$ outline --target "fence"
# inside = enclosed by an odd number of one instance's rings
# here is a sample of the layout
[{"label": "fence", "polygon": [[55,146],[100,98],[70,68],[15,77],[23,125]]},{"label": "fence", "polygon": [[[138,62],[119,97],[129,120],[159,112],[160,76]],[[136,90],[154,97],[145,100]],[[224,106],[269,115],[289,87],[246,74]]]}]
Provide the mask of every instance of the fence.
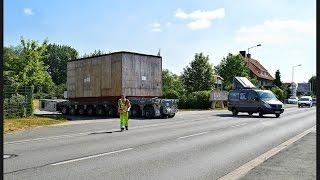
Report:
[{"label": "fence", "polygon": [[33,87],[31,86],[16,87],[5,85],[4,88],[4,101],[3,106],[4,104],[4,109],[3,114],[4,118],[24,117],[31,116],[33,113],[33,96],[32,98],[33,91]]}]

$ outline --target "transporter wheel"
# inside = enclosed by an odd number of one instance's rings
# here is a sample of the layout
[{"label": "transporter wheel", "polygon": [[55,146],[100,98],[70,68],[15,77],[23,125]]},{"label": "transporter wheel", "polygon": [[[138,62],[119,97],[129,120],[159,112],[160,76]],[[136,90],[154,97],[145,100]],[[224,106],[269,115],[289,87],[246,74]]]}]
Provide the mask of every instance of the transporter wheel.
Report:
[{"label": "transporter wheel", "polygon": [[167,117],[172,118],[175,116],[175,115],[176,114],[172,114]]},{"label": "transporter wheel", "polygon": [[165,114],[161,114],[161,118],[163,119],[167,119],[169,116],[170,115]]},{"label": "transporter wheel", "polygon": [[248,112],[248,115],[251,116],[254,114],[252,112]]},{"label": "transporter wheel", "polygon": [[233,108],[232,110],[232,114],[233,116],[237,116],[238,115],[238,111],[235,109],[237,108]]},{"label": "transporter wheel", "polygon": [[106,111],[107,116],[110,117],[116,117],[117,115],[116,109],[112,107],[108,107]]},{"label": "transporter wheel", "polygon": [[104,107],[100,106],[98,108],[97,106],[96,113],[98,116],[103,116],[105,113],[105,111]]},{"label": "transporter wheel", "polygon": [[84,107],[82,106],[81,105],[78,109],[78,114],[80,115],[84,115],[85,113]]},{"label": "transporter wheel", "polygon": [[62,107],[61,113],[64,115],[67,115],[68,113],[68,108],[69,107],[66,106]]},{"label": "transporter wheel", "polygon": [[87,107],[87,109],[86,114],[90,116],[94,114],[94,108],[91,106]]},{"label": "transporter wheel", "polygon": [[278,118],[280,117],[280,113],[277,113],[275,114],[277,119]]},{"label": "transporter wheel", "polygon": [[71,106],[69,110],[69,114],[71,115],[75,115],[76,114],[76,110],[74,106]]},{"label": "transporter wheel", "polygon": [[130,116],[133,117],[138,118],[136,117],[141,117],[141,113],[142,115],[140,107],[136,106],[133,106],[130,111]]},{"label": "transporter wheel", "polygon": [[145,117],[149,119],[154,118],[155,115],[154,110],[152,107],[146,107],[145,110]]}]

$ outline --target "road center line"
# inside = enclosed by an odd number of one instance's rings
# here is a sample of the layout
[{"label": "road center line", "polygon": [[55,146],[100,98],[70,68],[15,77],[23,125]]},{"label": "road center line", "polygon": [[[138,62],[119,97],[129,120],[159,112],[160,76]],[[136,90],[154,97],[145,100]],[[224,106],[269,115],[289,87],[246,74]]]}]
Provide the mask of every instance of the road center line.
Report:
[{"label": "road center line", "polygon": [[49,165],[55,166],[64,164],[74,162],[83,160],[92,158],[101,156],[113,154],[122,152],[131,150],[134,148],[126,148],[128,149],[124,149],[110,152],[98,154],[84,157],[80,158],[73,159],[69,160],[56,163],[52,164]]},{"label": "road center line", "polygon": [[303,132],[288,140],[276,147],[268,151],[254,159],[248,162],[229,173],[222,177],[217,180],[232,180],[239,179],[244,176],[251,170],[259,165],[271,157],[275,155],[281,151],[286,148],[290,145],[297,141],[309,133],[314,130],[315,126],[313,126],[313,127]]},{"label": "road center line", "polygon": [[206,134],[210,131],[205,131],[207,132],[203,132],[190,135],[184,136],[177,138],[178,139],[182,139],[195,136],[205,134]]}]

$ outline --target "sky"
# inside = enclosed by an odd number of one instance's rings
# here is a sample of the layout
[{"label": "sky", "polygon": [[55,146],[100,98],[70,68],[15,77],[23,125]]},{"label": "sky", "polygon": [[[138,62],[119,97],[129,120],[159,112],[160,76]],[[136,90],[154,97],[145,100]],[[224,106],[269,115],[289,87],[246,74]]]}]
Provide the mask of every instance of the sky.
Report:
[{"label": "sky", "polygon": [[176,74],[180,75],[185,67],[193,60],[195,53],[202,52],[209,57],[211,65],[216,66],[228,53],[237,54],[242,50],[247,51],[249,47],[261,44],[261,46],[250,49],[251,57],[258,60],[270,73],[274,77],[276,69],[280,71],[282,81],[292,81],[292,67],[301,63],[301,66],[294,68],[294,82],[307,82],[311,76],[316,74],[316,0],[310,0],[225,0],[221,1],[207,0],[160,0],[156,1],[140,0],[70,0],[66,1],[58,0],[53,1],[33,0],[4,0],[4,46],[18,46],[21,36],[41,42],[46,38],[52,43],[68,45],[76,49],[82,55],[99,49],[107,52],[130,51],[156,55],[159,50],[163,59],[163,69],[168,69]]}]

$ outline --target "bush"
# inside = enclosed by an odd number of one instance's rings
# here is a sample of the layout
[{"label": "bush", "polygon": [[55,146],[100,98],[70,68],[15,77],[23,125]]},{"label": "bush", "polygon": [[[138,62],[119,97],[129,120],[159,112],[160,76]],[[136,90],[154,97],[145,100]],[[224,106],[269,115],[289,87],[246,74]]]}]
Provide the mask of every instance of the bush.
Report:
[{"label": "bush", "polygon": [[191,93],[186,97],[182,98],[180,101],[181,103],[179,104],[183,105],[182,108],[200,109],[206,109],[210,108],[211,103],[209,100],[211,91],[196,91]]},{"label": "bush", "polygon": [[283,101],[284,99],[284,95],[285,95],[283,91],[284,90],[282,90],[278,87],[272,87],[271,90],[277,97],[279,100]]},{"label": "bush", "polygon": [[169,90],[165,92],[164,93],[164,98],[171,99],[179,99],[179,93],[177,91],[173,90]]},{"label": "bush", "polygon": [[4,117],[8,118],[19,117],[23,117],[27,116],[27,107],[28,109],[26,102],[26,98],[22,95],[18,94],[14,94],[16,95],[13,95],[9,98],[5,98],[4,101]]}]

